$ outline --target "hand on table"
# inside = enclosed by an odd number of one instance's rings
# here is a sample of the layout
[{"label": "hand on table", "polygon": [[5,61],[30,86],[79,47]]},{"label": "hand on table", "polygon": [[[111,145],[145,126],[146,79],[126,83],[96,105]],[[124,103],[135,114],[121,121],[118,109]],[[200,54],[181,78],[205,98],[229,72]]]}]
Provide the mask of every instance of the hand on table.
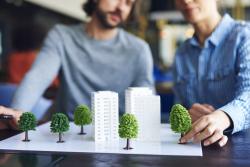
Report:
[{"label": "hand on table", "polygon": [[14,118],[8,121],[0,121],[0,129],[6,129],[10,127],[13,129],[18,129],[18,119],[19,121],[21,114],[22,116],[22,112],[20,111],[19,111],[9,108],[2,106],[0,106],[0,116],[1,114],[8,115],[12,115],[13,117]]},{"label": "hand on table", "polygon": [[205,115],[201,117],[196,121],[192,124],[192,129],[186,134],[182,137],[180,141],[181,143],[185,143],[193,138],[194,143],[195,142],[199,142],[203,141],[204,146],[207,146],[212,144],[218,141],[219,146],[222,147],[226,144],[228,140],[227,136],[223,135],[223,131],[229,127],[230,125],[230,118],[222,111],[218,110],[216,111],[211,113],[207,115]]},{"label": "hand on table", "polygon": [[215,111],[214,107],[208,104],[204,104],[194,103],[190,109],[189,108],[189,113],[191,117],[192,121],[193,122],[197,121],[199,118],[205,115],[212,113],[214,111]]}]

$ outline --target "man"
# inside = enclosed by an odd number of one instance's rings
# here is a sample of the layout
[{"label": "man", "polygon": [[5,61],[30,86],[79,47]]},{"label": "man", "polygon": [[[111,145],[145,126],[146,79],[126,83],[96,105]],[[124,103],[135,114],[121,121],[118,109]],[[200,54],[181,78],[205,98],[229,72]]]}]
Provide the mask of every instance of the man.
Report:
[{"label": "man", "polygon": [[128,18],[130,14],[139,2],[136,0],[88,0],[84,7],[85,12],[92,18],[90,22],[85,25],[81,24],[80,25],[68,26],[58,25],[50,31],[42,49],[32,68],[25,77],[15,95],[12,106],[15,110],[3,107],[0,108],[0,114],[10,114],[14,116],[14,120],[9,123],[14,129],[22,111],[31,111],[36,102],[42,95],[44,91],[50,84],[55,76],[59,73],[60,85],[54,107],[57,112],[65,112],[72,120],[74,108],[79,104],[85,104],[90,105],[91,92],[102,90],[109,90],[118,92],[120,100],[120,111],[124,111],[124,92],[128,87],[135,86],[146,86],[153,87],[152,70],[152,58],[150,50],[147,44],[143,41],[119,28]]}]

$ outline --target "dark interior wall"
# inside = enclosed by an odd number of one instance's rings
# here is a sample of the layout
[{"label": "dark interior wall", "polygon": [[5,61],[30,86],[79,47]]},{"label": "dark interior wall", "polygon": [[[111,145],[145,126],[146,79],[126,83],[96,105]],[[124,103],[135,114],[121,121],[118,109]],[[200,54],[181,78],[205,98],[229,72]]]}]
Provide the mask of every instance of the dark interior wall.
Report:
[{"label": "dark interior wall", "polygon": [[171,11],[175,10],[175,1],[173,0],[151,0],[151,9],[149,9],[153,12],[158,11]]},{"label": "dark interior wall", "polygon": [[[22,50],[33,49],[39,47],[42,43],[44,38],[49,30],[57,23],[70,24],[78,23],[79,21],[69,17],[59,14],[38,6],[31,4],[27,2],[23,2],[22,4],[17,6],[11,3],[8,3],[4,0],[0,0],[0,31],[3,37],[2,38],[3,51],[0,57],[0,71],[3,71],[6,59],[10,52],[14,50]],[[0,74],[0,76],[4,74]]]}]

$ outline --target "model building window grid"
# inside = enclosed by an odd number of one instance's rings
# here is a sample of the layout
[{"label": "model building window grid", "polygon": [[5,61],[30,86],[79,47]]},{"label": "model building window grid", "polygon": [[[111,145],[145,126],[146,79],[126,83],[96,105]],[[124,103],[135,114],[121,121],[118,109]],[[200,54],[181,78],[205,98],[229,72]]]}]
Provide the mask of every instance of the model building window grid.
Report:
[{"label": "model building window grid", "polygon": [[118,104],[118,94],[114,92],[108,91],[100,91],[92,94],[92,108],[94,116],[93,126],[94,130],[94,137],[95,141],[117,141],[119,140],[118,133],[118,119],[119,115]]}]

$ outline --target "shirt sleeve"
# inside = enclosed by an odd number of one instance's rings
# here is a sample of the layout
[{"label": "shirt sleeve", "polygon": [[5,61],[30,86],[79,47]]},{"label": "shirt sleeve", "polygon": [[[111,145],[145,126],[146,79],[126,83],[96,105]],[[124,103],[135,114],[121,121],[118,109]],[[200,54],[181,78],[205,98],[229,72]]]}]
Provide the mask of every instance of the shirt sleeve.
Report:
[{"label": "shirt sleeve", "polygon": [[140,50],[140,54],[138,57],[138,61],[136,65],[138,67],[137,69],[137,73],[136,78],[132,85],[134,87],[149,87],[153,89],[154,90],[153,72],[153,63],[152,54],[150,49],[148,45],[149,44],[145,44],[145,45],[141,51]]},{"label": "shirt sleeve", "polygon": [[31,68],[29,72],[25,76],[17,90],[13,98],[12,102],[11,107],[22,111],[31,111],[37,102],[41,97],[46,89],[51,84],[53,80],[57,75],[61,65],[60,54],[61,56],[62,47],[59,30],[57,26],[51,30],[46,38],[43,46],[41,50]]},{"label": "shirt sleeve", "polygon": [[250,97],[250,42],[249,38],[242,42],[238,51],[237,52],[237,60],[238,58],[236,65],[237,72],[236,85],[236,91],[235,98],[230,102],[224,106],[219,109],[227,113],[233,122],[233,128],[234,126],[232,133],[234,133],[250,127],[250,105],[249,101]]}]

